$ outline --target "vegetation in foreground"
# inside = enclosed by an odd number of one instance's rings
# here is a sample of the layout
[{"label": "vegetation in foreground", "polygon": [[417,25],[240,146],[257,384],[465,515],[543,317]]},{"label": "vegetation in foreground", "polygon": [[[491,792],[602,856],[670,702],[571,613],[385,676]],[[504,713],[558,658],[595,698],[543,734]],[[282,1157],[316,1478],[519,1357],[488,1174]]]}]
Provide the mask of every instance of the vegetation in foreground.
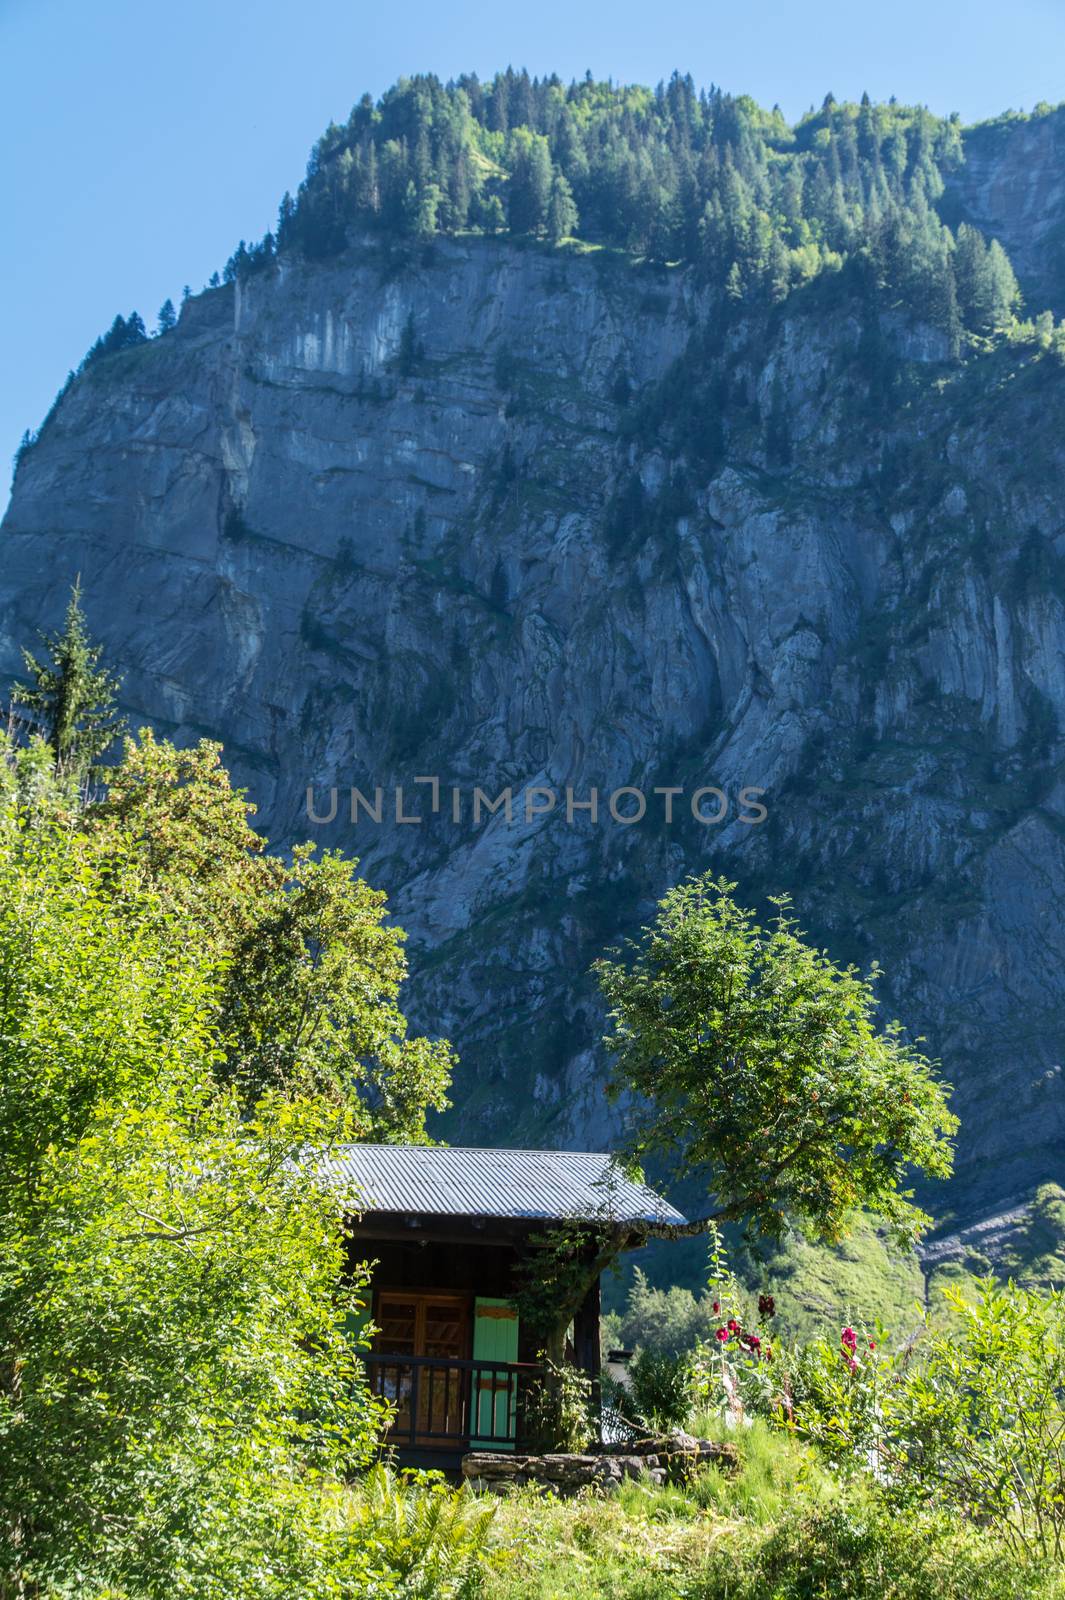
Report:
[{"label": "vegetation in foreground", "polygon": [[742,1438],[740,1472],[729,1480],[710,1467],[689,1491],[631,1483],[612,1501],[585,1497],[566,1502],[526,1489],[503,1501],[496,1513],[481,1592],[487,1600],[1059,1600],[1065,1591],[1060,1572],[1011,1555],[985,1534],[939,1515],[905,1516],[889,1509],[873,1488],[847,1489],[827,1476],[815,1457],[758,1425]]},{"label": "vegetation in foreground", "polygon": [[650,1600],[828,1600],[839,1596],[862,1600],[1037,1600],[1065,1594],[1065,1296],[985,1281],[968,1300],[956,1296],[951,1330],[924,1325],[921,1338],[897,1344],[849,1325],[837,1337],[790,1346],[775,1339],[773,1296],[763,1295],[753,1321],[741,1314],[742,1291],[716,1254],[710,1292],[718,1325],[712,1338],[681,1356],[637,1360],[627,1390],[612,1397],[634,1423],[733,1440],[740,1460],[734,1475],[710,1465],[683,1487],[628,1482],[611,1502],[588,1494],[570,1503],[524,1489],[503,1502],[493,1526],[494,1547],[487,1556],[483,1592],[496,1600]]}]

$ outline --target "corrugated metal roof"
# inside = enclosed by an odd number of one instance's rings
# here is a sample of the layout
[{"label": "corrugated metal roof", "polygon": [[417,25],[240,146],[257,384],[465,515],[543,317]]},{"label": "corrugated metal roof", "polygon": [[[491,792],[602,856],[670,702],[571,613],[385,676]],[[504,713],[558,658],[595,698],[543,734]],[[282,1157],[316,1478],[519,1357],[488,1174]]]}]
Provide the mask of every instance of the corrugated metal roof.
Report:
[{"label": "corrugated metal roof", "polygon": [[347,1145],[330,1158],[327,1165],[343,1183],[357,1186],[362,1214],[395,1213],[553,1220],[608,1220],[621,1222],[684,1223],[683,1216],[650,1188],[626,1179],[608,1154],[560,1151],[375,1145]]}]

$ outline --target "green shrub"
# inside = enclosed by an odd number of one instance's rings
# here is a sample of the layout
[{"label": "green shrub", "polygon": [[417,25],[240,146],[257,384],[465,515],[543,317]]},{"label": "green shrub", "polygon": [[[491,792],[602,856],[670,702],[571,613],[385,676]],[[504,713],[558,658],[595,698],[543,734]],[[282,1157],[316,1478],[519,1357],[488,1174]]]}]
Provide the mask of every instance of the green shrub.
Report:
[{"label": "green shrub", "polygon": [[401,1600],[468,1600],[480,1593],[483,1573],[490,1560],[489,1540],[496,1507],[478,1503],[466,1487],[455,1491],[434,1474],[405,1474],[399,1477],[380,1464],[369,1472],[353,1494],[351,1525],[357,1547],[373,1547],[382,1571],[380,1593]]},{"label": "green shrub", "polygon": [[823,1340],[801,1352],[793,1362],[794,1425],[843,1471],[870,1470],[896,1502],[953,1512],[992,1529],[1014,1553],[1061,1561],[1065,1552],[1065,1296],[984,1279],[977,1284],[972,1300],[957,1290],[945,1291],[954,1319],[944,1330],[928,1326],[922,1345],[892,1354],[883,1344],[844,1328],[838,1349]]},{"label": "green shrub", "polygon": [[525,1421],[530,1444],[539,1450],[581,1453],[587,1449],[595,1433],[591,1407],[591,1381],[585,1373],[568,1363],[557,1364],[541,1356],[545,1376],[530,1389],[526,1404]]},{"label": "green shrub", "polygon": [[759,1536],[747,1531],[720,1542],[700,1578],[684,1587],[685,1600],[1057,1600],[1065,1591],[1060,1573],[1020,1562],[984,1535],[941,1518],[924,1519],[891,1515],[878,1498],[857,1496],[844,1503],[807,1511],[792,1511],[776,1527]]},{"label": "green shrub", "polygon": [[959,1320],[954,1330],[933,1332],[921,1358],[887,1396],[885,1421],[887,1464],[898,1496],[951,1507],[992,1528],[1015,1551],[1060,1561],[1065,1557],[1065,1292],[1040,1292],[986,1278],[971,1301],[955,1290],[947,1295]]},{"label": "green shrub", "polygon": [[911,1344],[892,1352],[881,1330],[872,1338],[870,1329],[843,1328],[838,1342],[823,1337],[781,1352],[778,1418],[817,1446],[826,1460],[847,1477],[873,1469],[875,1475],[883,1476],[885,1468],[883,1456],[886,1447],[885,1408],[888,1397],[902,1383],[913,1352]]},{"label": "green shrub", "polygon": [[690,1358],[685,1355],[675,1356],[648,1349],[639,1350],[629,1368],[627,1385],[616,1385],[610,1396],[621,1417],[634,1426],[657,1432],[685,1426],[692,1408],[693,1394],[693,1371]]},{"label": "green shrub", "polygon": [[740,1468],[732,1473],[713,1466],[697,1474],[690,1485],[689,1494],[696,1505],[723,1518],[740,1518],[760,1526],[768,1526],[799,1504],[807,1508],[830,1504],[839,1497],[839,1482],[811,1447],[762,1419],[753,1419],[747,1427],[728,1428],[719,1417],[695,1416],[692,1431],[703,1437],[723,1439],[736,1446]]}]

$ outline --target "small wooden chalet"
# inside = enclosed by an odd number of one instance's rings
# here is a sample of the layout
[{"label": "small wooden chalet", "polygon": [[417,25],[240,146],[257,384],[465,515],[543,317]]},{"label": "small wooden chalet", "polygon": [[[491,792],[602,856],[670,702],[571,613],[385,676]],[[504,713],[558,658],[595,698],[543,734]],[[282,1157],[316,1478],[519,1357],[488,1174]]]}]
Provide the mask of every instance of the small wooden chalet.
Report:
[{"label": "small wooden chalet", "polygon": [[[351,1262],[373,1262],[371,1318],[378,1331],[366,1360],[373,1388],[397,1407],[391,1436],[402,1463],[452,1467],[468,1449],[513,1449],[522,1441],[524,1400],[539,1371],[536,1344],[513,1303],[516,1270],[535,1240],[554,1224],[577,1221],[609,1226],[621,1250],[639,1246],[657,1226],[683,1224],[685,1219],[654,1191],[625,1177],[607,1154],[533,1150],[352,1145],[331,1158],[338,1178],[360,1195]],[[573,1320],[568,1355],[598,1383],[600,1287],[596,1276]]]}]

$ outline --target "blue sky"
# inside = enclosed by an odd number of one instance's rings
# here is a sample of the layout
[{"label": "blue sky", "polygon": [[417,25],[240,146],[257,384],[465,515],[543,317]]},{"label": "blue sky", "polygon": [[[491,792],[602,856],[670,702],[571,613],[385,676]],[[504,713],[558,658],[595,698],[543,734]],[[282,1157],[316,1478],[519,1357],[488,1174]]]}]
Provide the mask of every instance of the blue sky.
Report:
[{"label": "blue sky", "polygon": [[364,90],[378,94],[401,74],[430,69],[445,78],[467,69],[485,76],[509,62],[534,72],[654,83],[678,66],[696,79],[780,105],[793,119],[831,90],[838,98],[895,96],[972,120],[1065,97],[1065,5],[1055,0],[889,0],[873,6],[847,0],[539,0],[482,5],[468,0],[346,0],[185,0],[177,7],[123,0],[0,0],[0,152],[6,247],[0,255],[0,343],[5,365],[0,401],[0,504],[6,496],[7,462],[25,428],[37,426],[66,374],[118,311],[140,310],[150,325],[167,294],[177,300],[185,282],[198,290],[241,238],[259,237],[273,222],[281,192],[299,184],[311,143],[332,117],[341,121]]}]

